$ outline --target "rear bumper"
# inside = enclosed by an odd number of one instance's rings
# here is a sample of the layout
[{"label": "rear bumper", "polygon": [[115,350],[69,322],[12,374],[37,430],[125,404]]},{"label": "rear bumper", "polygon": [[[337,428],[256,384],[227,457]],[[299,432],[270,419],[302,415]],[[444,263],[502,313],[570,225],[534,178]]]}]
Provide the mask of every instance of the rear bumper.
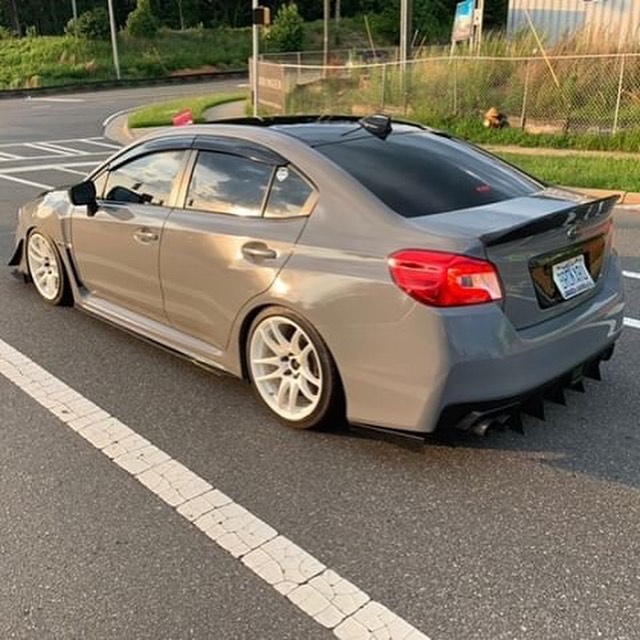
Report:
[{"label": "rear bumper", "polygon": [[417,304],[395,329],[394,350],[386,349],[386,361],[374,363],[376,373],[383,368],[387,377],[373,376],[369,366],[366,387],[351,384],[350,375],[344,375],[348,401],[348,417],[353,422],[418,433],[429,433],[441,428],[459,425],[472,411],[502,407],[527,400],[550,385],[569,383],[583,374],[588,364],[605,357],[623,329],[624,298],[618,260],[612,257],[599,283],[598,293],[579,306],[527,329],[516,330],[499,305],[487,304],[473,307],[439,310]]}]

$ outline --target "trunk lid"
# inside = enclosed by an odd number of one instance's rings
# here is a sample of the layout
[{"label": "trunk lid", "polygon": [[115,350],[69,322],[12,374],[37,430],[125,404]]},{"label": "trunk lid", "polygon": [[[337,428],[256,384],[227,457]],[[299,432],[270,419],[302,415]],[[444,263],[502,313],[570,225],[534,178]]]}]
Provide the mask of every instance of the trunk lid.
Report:
[{"label": "trunk lid", "polygon": [[485,206],[433,215],[411,221],[422,227],[436,233],[480,241],[487,258],[497,267],[504,291],[504,311],[517,329],[527,328],[556,316],[578,305],[598,292],[608,257],[612,250],[612,213],[618,196],[594,199],[562,190],[548,189],[535,195],[506,200]]}]

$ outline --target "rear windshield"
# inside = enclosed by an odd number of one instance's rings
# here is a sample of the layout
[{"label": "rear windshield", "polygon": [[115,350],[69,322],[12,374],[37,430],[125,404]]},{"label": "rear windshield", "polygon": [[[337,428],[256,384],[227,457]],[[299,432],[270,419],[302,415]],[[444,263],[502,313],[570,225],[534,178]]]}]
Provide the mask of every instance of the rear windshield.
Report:
[{"label": "rear windshield", "polygon": [[373,135],[315,146],[317,150],[349,173],[397,213],[405,217],[415,217],[484,205],[530,194],[541,189],[542,184],[511,166],[490,155],[465,143],[427,132],[393,134],[383,141]]}]

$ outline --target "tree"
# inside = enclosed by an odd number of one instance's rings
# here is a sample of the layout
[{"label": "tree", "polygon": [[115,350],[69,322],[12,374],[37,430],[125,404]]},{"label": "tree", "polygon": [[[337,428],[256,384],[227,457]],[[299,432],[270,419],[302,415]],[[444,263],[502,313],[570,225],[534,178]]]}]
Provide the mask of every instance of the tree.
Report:
[{"label": "tree", "polygon": [[130,35],[137,37],[151,38],[156,35],[158,28],[158,22],[151,8],[150,0],[138,0],[136,9],[128,16],[126,28]]},{"label": "tree", "polygon": [[277,13],[274,21],[267,35],[267,40],[275,51],[282,52],[301,51],[304,43],[304,22],[298,11],[297,5],[294,2],[281,6]]},{"label": "tree", "polygon": [[110,34],[110,26],[108,13],[106,8],[100,7],[83,13],[77,19],[71,19],[68,23],[65,32],[71,35],[92,40],[105,40],[109,38]]}]

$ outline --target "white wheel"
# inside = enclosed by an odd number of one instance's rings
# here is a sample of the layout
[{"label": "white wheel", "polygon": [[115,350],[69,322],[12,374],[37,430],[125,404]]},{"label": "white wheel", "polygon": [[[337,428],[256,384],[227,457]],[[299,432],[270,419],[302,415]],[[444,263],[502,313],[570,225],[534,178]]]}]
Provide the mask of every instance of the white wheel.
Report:
[{"label": "white wheel", "polygon": [[300,325],[290,318],[278,315],[274,315],[265,318],[255,326],[251,336],[249,348],[249,366],[253,382],[259,395],[269,408],[281,418],[290,422],[300,422],[310,417],[317,409],[324,391],[324,376],[319,353],[312,339]]},{"label": "white wheel", "polygon": [[28,238],[26,255],[29,272],[38,293],[44,300],[52,304],[57,304],[61,302],[65,293],[65,276],[59,255],[52,242],[45,236],[38,232],[32,232]]}]

